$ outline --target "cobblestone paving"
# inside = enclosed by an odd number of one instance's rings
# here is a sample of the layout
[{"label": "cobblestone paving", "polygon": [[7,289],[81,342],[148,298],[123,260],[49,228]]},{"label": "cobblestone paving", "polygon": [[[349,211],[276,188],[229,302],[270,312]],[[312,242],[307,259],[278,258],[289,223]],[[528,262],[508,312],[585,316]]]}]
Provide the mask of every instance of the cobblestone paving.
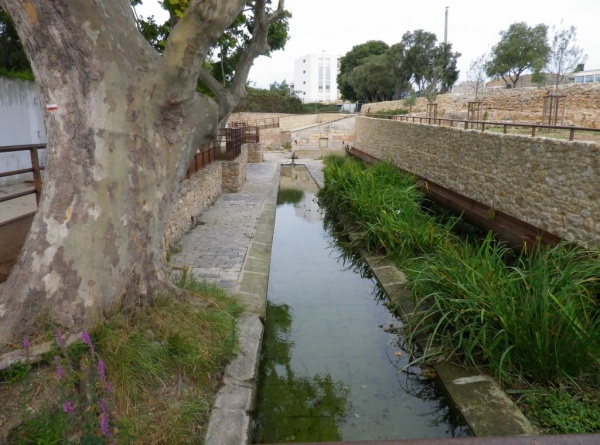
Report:
[{"label": "cobblestone paving", "polygon": [[181,241],[182,251],[171,256],[169,265],[174,268],[186,267],[196,278],[214,283],[230,291],[234,291],[242,268],[249,243],[253,235],[257,220],[267,199],[276,196],[279,182],[279,164],[289,162],[289,155],[281,153],[265,153],[265,162],[258,164],[248,164],[246,172],[246,181],[239,192],[224,194],[200,216],[198,226],[183,236]]}]

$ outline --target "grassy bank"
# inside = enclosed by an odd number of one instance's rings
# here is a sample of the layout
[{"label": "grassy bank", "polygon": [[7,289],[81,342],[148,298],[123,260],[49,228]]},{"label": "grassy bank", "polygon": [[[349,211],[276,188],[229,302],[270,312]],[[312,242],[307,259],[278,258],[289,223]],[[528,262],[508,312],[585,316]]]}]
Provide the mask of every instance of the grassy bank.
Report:
[{"label": "grassy bank", "polygon": [[[554,247],[532,246],[517,255],[489,234],[481,240],[460,238],[452,229],[457,219],[442,219],[424,210],[424,196],[415,186],[412,176],[399,174],[393,166],[384,163],[369,167],[348,158],[327,159],[325,186],[320,195],[322,204],[340,213],[360,236],[360,242],[370,250],[385,254],[396,262],[408,275],[412,282],[417,314],[406,323],[404,334],[408,340],[425,337],[425,346],[417,360],[449,359],[490,374],[522,396],[522,401],[538,424],[549,431],[568,432],[562,427],[546,421],[548,411],[544,403],[554,406],[562,403],[555,394],[567,395],[576,404],[583,401],[583,394],[598,394],[600,386],[600,315],[598,307],[600,264],[597,254],[563,245]],[[600,432],[600,423],[584,409],[587,424],[580,429]],[[579,422],[574,415],[571,424]]]},{"label": "grassy bank", "polygon": [[211,405],[220,382],[222,370],[236,349],[235,319],[240,312],[238,303],[217,287],[193,281],[184,276],[179,284],[189,291],[186,298],[160,297],[151,305],[115,315],[92,332],[84,334],[82,341],[67,347],[60,331],[52,329],[55,347],[42,365],[20,366],[20,373],[15,376],[15,369],[5,371],[2,378],[3,417],[19,417],[25,422],[12,432],[9,443],[21,444],[106,443],[163,444],[184,443],[202,443]]}]

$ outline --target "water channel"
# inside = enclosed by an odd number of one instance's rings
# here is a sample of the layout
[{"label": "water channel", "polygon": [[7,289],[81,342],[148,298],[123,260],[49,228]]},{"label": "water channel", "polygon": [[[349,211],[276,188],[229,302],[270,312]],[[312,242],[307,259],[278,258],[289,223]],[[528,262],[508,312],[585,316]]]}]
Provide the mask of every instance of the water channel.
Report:
[{"label": "water channel", "polygon": [[434,383],[404,370],[409,358],[394,330],[402,323],[385,307],[385,295],[373,279],[369,277],[361,260],[339,246],[338,236],[324,224],[324,211],[318,207],[316,195],[319,189],[304,166],[283,166],[279,192],[271,262],[267,314],[258,385],[257,409],[253,422],[253,443],[273,443],[454,437],[470,435],[468,429],[448,406],[441,392]]}]

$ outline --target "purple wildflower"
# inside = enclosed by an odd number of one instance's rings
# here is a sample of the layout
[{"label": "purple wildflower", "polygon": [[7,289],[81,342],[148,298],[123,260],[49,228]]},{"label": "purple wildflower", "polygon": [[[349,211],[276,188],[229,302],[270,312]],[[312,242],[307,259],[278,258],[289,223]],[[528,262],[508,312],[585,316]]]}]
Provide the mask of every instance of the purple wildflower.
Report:
[{"label": "purple wildflower", "polygon": [[64,413],[71,413],[74,411],[74,407],[72,403],[73,402],[67,401],[63,403],[62,408]]},{"label": "purple wildflower", "polygon": [[24,338],[23,341],[23,347],[26,349],[28,349],[30,345],[29,339],[28,338]]},{"label": "purple wildflower", "polygon": [[58,356],[55,356],[55,360],[57,376],[58,376],[59,380],[63,380],[64,376],[64,370],[61,364],[60,359]]},{"label": "purple wildflower", "polygon": [[84,330],[81,335],[81,337],[84,343],[93,351],[94,349],[93,344],[88,332],[85,330]]},{"label": "purple wildflower", "polygon": [[114,389],[111,383],[109,382],[107,382],[106,386],[106,390],[108,394],[113,394],[114,390]]},{"label": "purple wildflower", "polygon": [[108,405],[105,399],[100,399],[98,403],[102,413],[108,413],[109,412]]},{"label": "purple wildflower", "polygon": [[110,437],[111,435],[109,425],[109,417],[108,413],[104,412],[103,411],[100,415],[100,427],[102,434],[106,437]]},{"label": "purple wildflower", "polygon": [[55,334],[55,338],[56,342],[61,348],[65,346],[64,340],[60,331],[56,329]]},{"label": "purple wildflower", "polygon": [[97,364],[98,374],[101,381],[105,381],[106,379],[106,373],[105,364],[103,360],[104,359],[99,359]]}]

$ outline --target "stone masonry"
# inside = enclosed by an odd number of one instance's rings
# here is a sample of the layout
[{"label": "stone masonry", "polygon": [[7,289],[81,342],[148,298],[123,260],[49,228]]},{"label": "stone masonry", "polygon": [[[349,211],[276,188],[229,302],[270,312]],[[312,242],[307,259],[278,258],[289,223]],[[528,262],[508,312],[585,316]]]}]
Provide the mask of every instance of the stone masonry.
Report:
[{"label": "stone masonry", "polygon": [[344,154],[344,146],[353,146],[355,138],[355,125],[356,117],[352,116],[345,116],[340,119],[338,114],[338,120],[325,123],[317,124],[291,131],[290,133],[292,144],[292,149],[298,157],[306,157],[315,158],[335,153],[340,154]]},{"label": "stone masonry", "polygon": [[[558,91],[535,88],[500,89],[479,93],[478,100],[482,101],[481,115],[486,114],[486,119],[490,121],[503,121],[541,123],[544,98],[549,92],[566,96],[564,124],[594,128],[600,128],[600,84],[593,84],[567,84],[559,86]],[[446,94],[437,96],[438,110],[437,118],[467,119],[468,102],[475,100],[474,95],[462,94]],[[363,112],[370,113],[408,108],[403,100],[366,104],[362,108]],[[411,110],[411,115],[426,116],[427,98],[418,98],[416,103]]]},{"label": "stone masonry", "polygon": [[390,161],[399,167],[568,240],[591,246],[600,244],[600,183],[596,180],[600,170],[600,144],[584,142],[573,142],[516,135],[508,135],[453,128],[358,117],[356,127],[356,148],[380,159]]},{"label": "stone masonry", "polygon": [[171,245],[179,240],[184,234],[197,225],[199,216],[224,193],[234,193],[239,191],[246,178],[246,167],[248,163],[263,163],[263,149],[262,143],[255,143],[243,144],[241,155],[233,161],[216,161],[190,178],[183,181],[170,218],[166,226],[164,238],[164,248],[165,252]]},{"label": "stone masonry", "polygon": [[319,124],[326,123],[340,119],[339,113],[331,113],[329,114],[307,114],[289,115],[279,118],[279,128],[263,129],[260,132],[260,139],[265,148],[278,149],[289,144],[291,149],[292,140],[290,133],[293,130]]}]

